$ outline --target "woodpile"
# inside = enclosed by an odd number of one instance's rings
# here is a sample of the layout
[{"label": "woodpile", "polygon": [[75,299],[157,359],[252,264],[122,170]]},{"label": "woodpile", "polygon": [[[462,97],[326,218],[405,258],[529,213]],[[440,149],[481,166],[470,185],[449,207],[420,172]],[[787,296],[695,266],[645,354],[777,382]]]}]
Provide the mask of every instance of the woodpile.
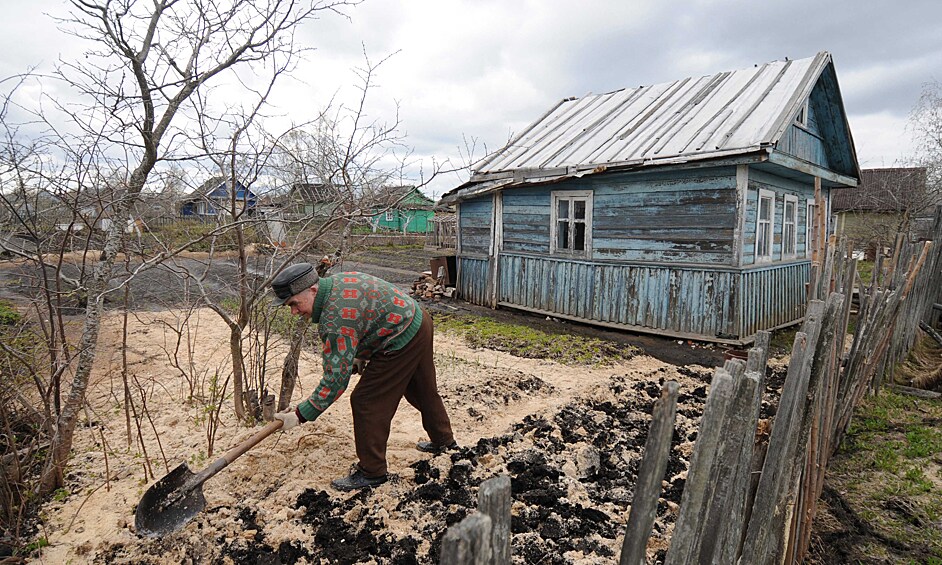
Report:
[{"label": "woodpile", "polygon": [[425,272],[413,282],[411,294],[416,298],[425,299],[452,298],[456,296],[456,289],[445,285],[442,278],[437,279],[431,276],[431,272]]}]

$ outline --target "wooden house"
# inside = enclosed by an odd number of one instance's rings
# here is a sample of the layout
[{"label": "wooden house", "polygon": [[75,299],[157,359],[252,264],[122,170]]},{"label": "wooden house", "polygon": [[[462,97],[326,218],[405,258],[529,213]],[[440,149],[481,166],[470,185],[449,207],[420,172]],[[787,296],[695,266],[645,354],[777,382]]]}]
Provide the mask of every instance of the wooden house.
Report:
[{"label": "wooden house", "polygon": [[325,221],[333,216],[344,201],[344,194],[339,188],[331,184],[315,183],[294,183],[289,191],[281,200],[282,211],[287,219],[312,219],[316,218]]},{"label": "wooden house", "polygon": [[756,332],[794,324],[803,318],[812,261],[824,225],[830,188],[856,186],[860,173],[832,59],[826,51],[808,59],[777,61],[737,71],[562,100],[504,147],[475,164],[469,181],[444,194],[441,204],[456,204],[458,216],[458,291],[468,301],[493,307],[509,307],[557,317],[636,331],[738,344],[751,342]]},{"label": "wooden house", "polygon": [[[190,195],[182,200],[180,213],[184,217],[209,218],[232,213],[232,200],[230,196],[230,181],[220,176],[210,178],[205,182]],[[235,212],[239,213],[244,210],[249,215],[253,215],[257,202],[257,197],[251,190],[240,182],[236,181]]]},{"label": "wooden house", "polygon": [[863,257],[872,261],[877,250],[893,247],[898,233],[903,233],[914,240],[926,235],[931,226],[936,199],[927,189],[927,172],[925,167],[900,168],[862,169],[859,187],[852,189],[833,189],[831,210],[835,232],[845,237]]},{"label": "wooden house", "polygon": [[423,194],[417,188],[410,186],[401,187],[384,187],[373,194],[369,205],[371,217],[370,221],[374,231],[393,231],[404,234],[424,234],[429,232],[431,228],[430,220],[434,217],[434,201]]}]

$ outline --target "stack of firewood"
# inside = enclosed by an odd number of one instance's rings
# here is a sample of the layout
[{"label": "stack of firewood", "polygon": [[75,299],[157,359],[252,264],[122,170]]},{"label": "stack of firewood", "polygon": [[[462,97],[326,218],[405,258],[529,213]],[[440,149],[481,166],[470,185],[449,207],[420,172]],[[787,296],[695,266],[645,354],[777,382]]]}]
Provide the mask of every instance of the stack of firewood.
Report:
[{"label": "stack of firewood", "polygon": [[436,299],[441,297],[452,298],[457,290],[453,287],[445,287],[443,280],[432,277],[430,273],[422,273],[424,274],[413,282],[411,294],[416,298],[425,299]]}]

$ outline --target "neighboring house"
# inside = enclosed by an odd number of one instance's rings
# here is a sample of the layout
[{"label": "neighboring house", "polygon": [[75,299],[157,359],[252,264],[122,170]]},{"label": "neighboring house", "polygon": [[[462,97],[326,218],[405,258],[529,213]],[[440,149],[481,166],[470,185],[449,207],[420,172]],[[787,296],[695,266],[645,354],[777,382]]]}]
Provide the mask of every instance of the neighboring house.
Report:
[{"label": "neighboring house", "polygon": [[[190,195],[182,200],[181,215],[185,217],[212,217],[232,213],[232,202],[230,196],[230,180],[218,175],[205,182]],[[244,210],[250,215],[254,214],[257,200],[255,194],[240,182],[236,180],[236,214]]]},{"label": "neighboring house", "polygon": [[431,221],[434,216],[434,210],[435,202],[423,194],[415,187],[406,186],[404,187],[391,187],[382,189],[379,195],[374,197],[374,202],[371,207],[371,223],[374,231],[394,231],[400,233],[428,233],[431,229]]},{"label": "neighboring house", "polygon": [[458,290],[465,299],[478,304],[511,307],[556,317],[645,332],[740,344],[752,341],[756,332],[797,323],[804,315],[813,245],[822,231],[813,218],[828,218],[815,212],[816,185],[821,205],[826,206],[830,188],[856,186],[860,173],[831,55],[824,51],[808,59],[773,62],[738,71],[562,100],[503,148],[475,164],[469,181],[445,194],[440,204],[458,205]]},{"label": "neighboring house", "polygon": [[919,237],[920,219],[925,216],[931,220],[934,203],[930,201],[926,188],[926,169],[922,167],[905,168],[862,169],[859,187],[855,189],[837,189],[832,192],[832,211],[836,233],[844,236],[854,245],[854,249],[871,261],[877,249],[893,246],[898,232],[902,231],[914,239]]},{"label": "neighboring house", "polygon": [[282,209],[286,218],[298,219],[303,218],[330,218],[343,200],[343,196],[338,188],[332,185],[313,183],[295,183],[282,201]]}]

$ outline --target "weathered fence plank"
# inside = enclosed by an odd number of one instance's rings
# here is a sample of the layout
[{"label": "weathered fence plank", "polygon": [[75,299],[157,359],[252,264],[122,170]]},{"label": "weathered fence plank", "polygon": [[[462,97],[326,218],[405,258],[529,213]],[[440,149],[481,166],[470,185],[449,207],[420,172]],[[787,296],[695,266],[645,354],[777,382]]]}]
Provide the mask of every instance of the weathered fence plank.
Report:
[{"label": "weathered fence plank", "polygon": [[443,538],[439,564],[444,565],[487,565],[491,557],[491,538],[492,522],[489,516],[479,513],[473,513],[465,518],[461,522],[450,527]]},{"label": "weathered fence plank", "polygon": [[768,454],[763,469],[743,549],[742,562],[753,564],[779,564],[784,556],[784,540],[791,523],[798,472],[803,459],[797,457],[799,428],[804,414],[815,344],[819,335],[824,307],[823,301],[810,301],[802,329],[796,335],[785,383],[769,443]]},{"label": "weathered fence plank", "polygon": [[700,555],[700,563],[735,564],[745,526],[745,505],[750,487],[755,435],[761,399],[759,390],[760,376],[758,372],[746,372],[739,381],[730,412],[725,441],[714,472],[718,482],[706,524],[717,523],[714,536],[706,533]]},{"label": "weathered fence plank", "polygon": [[478,495],[478,510],[489,517],[492,523],[491,532],[491,565],[509,565],[511,560],[511,481],[509,476],[501,475],[482,483]]},{"label": "weathered fence plank", "polygon": [[681,500],[680,510],[665,561],[665,565],[685,565],[694,561],[699,553],[703,521],[708,508],[712,477],[711,474],[727,413],[734,391],[732,376],[724,368],[717,368],[714,376],[701,420],[699,434],[690,461],[687,478]]},{"label": "weathered fence plank", "polygon": [[815,346],[807,397],[810,402],[800,421],[798,436],[798,455],[804,455],[804,465],[795,467],[797,475],[796,509],[787,540],[786,563],[797,554],[802,555],[806,549],[805,536],[810,536],[810,525],[814,515],[818,495],[816,491],[819,478],[823,479],[826,456],[822,459],[820,436],[824,433],[822,426],[826,418],[827,397],[831,394],[832,371],[837,364],[835,338],[839,324],[843,322],[844,295],[833,291],[828,298],[821,324],[820,334]]},{"label": "weathered fence plank", "polygon": [[662,483],[667,466],[674,427],[679,386],[677,382],[669,381],[663,385],[660,398],[655,402],[652,419],[639,470],[619,563],[623,565],[644,565],[646,561],[646,548],[656,515],[657,504],[662,488]]}]

